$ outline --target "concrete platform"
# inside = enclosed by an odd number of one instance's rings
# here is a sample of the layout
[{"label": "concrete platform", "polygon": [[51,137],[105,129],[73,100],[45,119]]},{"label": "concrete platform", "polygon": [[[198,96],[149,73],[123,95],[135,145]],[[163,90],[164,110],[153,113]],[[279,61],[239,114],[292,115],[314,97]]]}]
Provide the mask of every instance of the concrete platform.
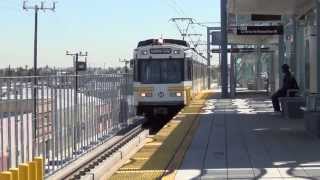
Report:
[{"label": "concrete platform", "polygon": [[[121,180],[128,179],[133,180],[174,179],[177,169],[181,164],[185,154],[192,141],[195,132],[199,124],[198,118],[202,108],[204,107],[206,100],[210,97],[213,92],[203,92],[193,99],[190,105],[186,106],[157,133],[149,137],[150,141],[146,143],[144,147],[128,160],[109,180]],[[108,169],[104,170],[108,172]]]},{"label": "concrete platform", "polygon": [[291,120],[285,119],[279,115],[272,113],[272,106],[269,99],[261,98],[242,99],[212,99],[207,101],[204,111],[200,116],[200,124],[194,136],[191,144],[185,156],[182,164],[176,175],[175,179],[179,180],[188,179],[316,179],[320,179],[320,140],[310,136],[305,132],[303,120]]}]

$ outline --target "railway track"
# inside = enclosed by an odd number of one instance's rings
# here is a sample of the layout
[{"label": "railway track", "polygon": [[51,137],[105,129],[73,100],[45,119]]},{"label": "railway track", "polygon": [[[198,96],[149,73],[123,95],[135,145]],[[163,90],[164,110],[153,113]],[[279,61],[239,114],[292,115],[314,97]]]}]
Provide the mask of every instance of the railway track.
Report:
[{"label": "railway track", "polygon": [[109,157],[110,157],[134,138],[144,131],[143,127],[142,129],[142,124],[138,125],[139,126],[134,127],[122,136],[118,141],[101,153],[98,154],[92,158],[84,162],[81,166],[70,173],[63,178],[64,179],[73,180],[77,180],[81,179],[86,176],[90,175],[93,176],[91,179],[94,179],[94,175],[95,174],[89,173],[98,166],[105,161],[107,161]]},{"label": "railway track", "polygon": [[109,144],[104,147],[96,152],[91,154],[87,154],[79,158],[77,163],[72,164],[64,170],[60,174],[56,174],[48,178],[50,180],[60,179],[75,180],[93,180],[107,177],[112,175],[116,170],[122,166],[121,163],[136,151],[138,147],[143,145],[143,141],[147,136],[156,134],[168,121],[173,115],[165,116],[150,117],[140,121],[130,126],[125,130],[117,134],[114,140],[110,140]]}]

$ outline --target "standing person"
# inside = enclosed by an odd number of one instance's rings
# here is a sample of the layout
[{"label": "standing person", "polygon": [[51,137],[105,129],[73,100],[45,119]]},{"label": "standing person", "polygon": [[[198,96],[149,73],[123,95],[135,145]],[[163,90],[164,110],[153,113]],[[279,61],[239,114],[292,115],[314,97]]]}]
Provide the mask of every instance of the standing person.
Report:
[{"label": "standing person", "polygon": [[[290,67],[286,64],[283,64],[282,67],[282,71],[284,74],[282,89],[281,87],[277,92],[272,95],[272,99],[273,107],[275,112],[280,112],[279,98],[282,97],[286,97],[287,95],[287,91],[290,89],[299,89],[298,85],[295,78],[294,77],[291,73],[290,71]],[[295,96],[295,92],[293,92],[288,95],[291,97]]]}]

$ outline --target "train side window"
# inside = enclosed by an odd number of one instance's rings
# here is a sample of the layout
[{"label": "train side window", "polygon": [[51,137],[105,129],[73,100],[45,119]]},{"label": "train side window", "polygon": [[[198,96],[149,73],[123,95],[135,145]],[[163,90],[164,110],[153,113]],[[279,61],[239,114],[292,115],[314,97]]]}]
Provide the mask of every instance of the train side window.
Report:
[{"label": "train side window", "polygon": [[139,60],[136,60],[136,72],[137,76],[136,77],[138,82],[141,82],[142,80],[142,74],[144,74],[140,71],[143,69],[143,61]]},{"label": "train side window", "polygon": [[133,59],[133,60],[130,61],[130,65],[133,70],[133,75],[134,81],[139,81],[138,78],[138,73],[137,75],[138,70],[137,72],[137,67],[136,63],[137,61]]},{"label": "train side window", "polygon": [[186,75],[187,79],[188,80],[192,80],[192,75],[193,71],[192,73],[193,70],[192,61],[188,60],[190,61],[187,61],[187,77]]},{"label": "train side window", "polygon": [[199,67],[198,62],[196,62],[195,67],[195,79],[198,79],[199,77]]},{"label": "train side window", "polygon": [[183,63],[183,70],[184,76],[183,80],[186,81],[188,81],[188,62],[186,59]]},{"label": "train side window", "polygon": [[193,73],[192,71],[193,75],[193,80],[197,79],[196,74],[196,62],[194,62],[192,68],[193,66]]}]

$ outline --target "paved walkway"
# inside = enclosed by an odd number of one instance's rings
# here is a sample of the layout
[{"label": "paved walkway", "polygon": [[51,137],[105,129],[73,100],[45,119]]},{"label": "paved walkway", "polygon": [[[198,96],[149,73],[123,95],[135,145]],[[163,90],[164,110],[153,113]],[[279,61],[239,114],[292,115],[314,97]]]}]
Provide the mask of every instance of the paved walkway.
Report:
[{"label": "paved walkway", "polygon": [[206,104],[205,111],[200,118],[200,125],[194,137],[192,144],[187,152],[182,165],[178,171],[176,178],[177,180],[190,179],[291,179],[320,179],[320,141],[307,135],[304,131],[303,120],[286,120],[278,115],[272,115],[272,109],[270,100],[254,98],[256,99],[235,99],[231,100],[217,99],[209,100]]}]

